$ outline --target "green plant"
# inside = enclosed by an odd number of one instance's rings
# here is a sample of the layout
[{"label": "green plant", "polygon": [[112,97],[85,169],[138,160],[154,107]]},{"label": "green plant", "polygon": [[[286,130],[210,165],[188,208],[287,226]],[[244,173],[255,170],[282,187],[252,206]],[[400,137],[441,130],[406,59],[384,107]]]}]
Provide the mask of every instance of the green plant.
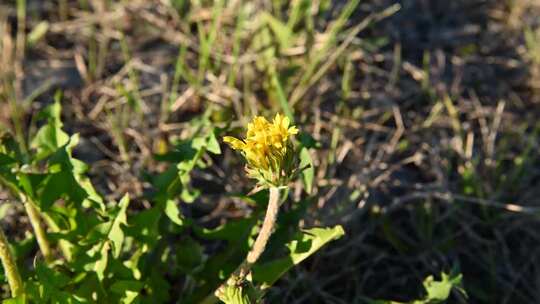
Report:
[{"label": "green plant", "polygon": [[[257,203],[257,211],[251,217],[226,223],[213,229],[203,228],[197,221],[182,214],[180,204],[192,203],[201,193],[191,185],[191,172],[195,169],[204,169],[211,165],[209,156],[222,153],[217,138],[224,131],[213,126],[206,114],[192,121],[194,131],[191,136],[176,142],[174,150],[155,156],[156,160],[168,163],[167,169],[157,174],[145,174],[144,178],[153,186],[144,199],[150,202],[150,207],[136,208],[127,193],[119,202],[106,202],[96,190],[87,175],[89,167],[72,156],[80,135],[68,135],[62,128],[60,94],[55,101],[38,115],[45,122],[31,141],[28,154],[19,148],[18,142],[7,133],[3,135],[0,144],[0,176],[3,186],[10,190],[13,200],[24,204],[35,232],[14,244],[16,257],[10,256],[6,238],[0,238],[2,258],[14,298],[5,303],[147,303],[162,303],[178,301],[183,303],[216,302],[213,292],[223,283],[226,303],[257,303],[267,288],[289,269],[309,256],[326,243],[343,235],[342,227],[300,230],[296,227],[281,227],[277,217],[277,211],[289,178],[259,189],[258,193],[243,198]],[[258,219],[269,194],[268,212],[255,243],[250,245],[256,235]],[[203,242],[221,243],[225,247],[219,252],[205,252]],[[32,244],[36,239],[41,256],[32,257],[34,250],[21,250],[23,244]],[[277,225],[280,242],[267,246],[270,234]],[[292,149],[292,144],[288,138],[284,138],[287,148]],[[266,256],[261,264],[259,258],[264,250]],[[234,284],[229,284],[228,277],[237,278]],[[182,289],[172,288],[171,284],[179,285]],[[29,259],[34,259],[34,264],[25,263]]]},{"label": "green plant", "polygon": [[[462,286],[462,275],[458,273],[447,274],[443,272],[441,274],[441,280],[437,280],[431,275],[424,279],[423,284],[425,291],[425,295],[423,298],[409,302],[409,304],[431,304],[446,303],[448,300],[453,290],[460,296],[460,299],[466,299],[466,295],[467,295]],[[377,301],[370,301],[369,304],[400,304],[401,302],[379,300]]]}]

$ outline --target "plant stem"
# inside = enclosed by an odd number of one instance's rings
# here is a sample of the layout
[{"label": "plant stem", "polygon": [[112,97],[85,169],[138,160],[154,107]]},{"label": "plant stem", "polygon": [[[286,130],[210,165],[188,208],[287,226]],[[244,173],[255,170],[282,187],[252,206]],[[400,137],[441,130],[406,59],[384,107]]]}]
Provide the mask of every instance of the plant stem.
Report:
[{"label": "plant stem", "polygon": [[0,227],[0,259],[2,263],[10,288],[12,297],[14,298],[24,294],[24,290],[22,281],[14,258],[10,250],[8,242],[2,229]]},{"label": "plant stem", "polygon": [[275,187],[271,187],[269,190],[269,200],[267,209],[263,224],[255,242],[252,248],[248,254],[246,259],[248,270],[257,261],[260,256],[264,251],[267,243],[273,231],[277,217],[279,209],[279,189]]},{"label": "plant stem", "polygon": [[[274,228],[279,208],[279,188],[275,187],[271,187],[269,190],[269,200],[265,217],[260,231],[252,247],[243,263],[239,266],[224,284],[216,291],[216,295],[221,293],[222,290],[228,285],[236,285],[244,280],[244,279],[249,273],[252,267],[256,262],[264,251]],[[203,303],[215,303],[211,300],[217,300],[214,296],[209,296]]]},{"label": "plant stem", "polygon": [[31,224],[33,228],[40,250],[42,253],[47,264],[52,261],[52,254],[45,230],[41,225],[40,213],[31,202],[25,200],[24,205]]}]

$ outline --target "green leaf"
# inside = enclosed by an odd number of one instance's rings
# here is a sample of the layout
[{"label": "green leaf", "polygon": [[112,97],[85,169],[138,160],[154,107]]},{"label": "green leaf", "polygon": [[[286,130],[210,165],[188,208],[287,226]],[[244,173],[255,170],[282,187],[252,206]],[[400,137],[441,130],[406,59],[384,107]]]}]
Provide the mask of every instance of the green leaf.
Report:
[{"label": "green leaf", "polygon": [[27,292],[36,303],[81,303],[71,294],[63,290],[67,287],[70,282],[69,276],[63,273],[61,268],[53,269],[43,263],[37,263],[36,270],[37,284],[27,284]]},{"label": "green leaf", "polygon": [[42,210],[48,210],[53,204],[57,200],[64,195],[72,201],[80,204],[89,196],[86,192],[79,184],[75,177],[69,171],[61,171],[61,172],[53,174],[49,176],[45,185],[37,202]]},{"label": "green leaf", "polygon": [[301,174],[302,178],[302,180],[305,189],[308,194],[311,194],[313,184],[314,172],[314,168],[312,159],[310,154],[308,148],[304,147],[302,147],[300,153],[300,167],[302,170]]},{"label": "green leaf", "polygon": [[[107,267],[108,263],[108,252],[110,248],[110,243],[109,241],[105,241],[102,245],[99,258],[95,263],[93,267],[93,269],[97,276],[100,281],[104,280],[105,275],[105,271]],[[98,248],[100,244],[99,243]]]},{"label": "green leaf", "polygon": [[218,295],[219,299],[226,304],[254,304],[259,302],[258,300],[260,297],[259,293],[256,290],[249,282],[245,282],[245,284],[239,286],[233,285],[229,285],[225,287],[222,293]]},{"label": "green leaf", "polygon": [[[452,290],[455,289],[460,292],[466,299],[467,295],[461,284],[462,276],[458,269],[453,269],[449,276],[447,273],[441,273],[441,281],[436,281],[432,275],[428,276],[423,283],[427,294],[421,299],[415,300],[407,303],[414,304],[429,304],[446,303]],[[383,300],[368,300],[368,304],[405,304],[405,303]]]},{"label": "green leaf", "polygon": [[141,282],[130,280],[120,280],[115,282],[111,285],[110,290],[114,293],[121,295],[120,303],[124,304],[128,304],[132,303],[139,294],[139,291],[142,289],[143,285]]},{"label": "green leaf", "polygon": [[19,183],[20,188],[23,189],[26,194],[33,198],[34,196],[35,198],[34,189],[34,188],[30,179],[28,175],[22,173],[17,175]]},{"label": "green leaf", "polygon": [[8,155],[6,154],[0,153],[0,166],[6,166],[11,164],[16,163],[16,160]]},{"label": "green leaf", "polygon": [[0,166],[0,183],[11,190],[14,193],[22,192],[23,191],[20,187],[20,185],[17,176],[13,173],[9,167],[5,166],[4,167]]},{"label": "green leaf", "polygon": [[86,165],[82,162],[71,157],[71,150],[78,141],[78,134],[71,137],[68,143],[56,150],[49,159],[49,171],[50,173],[41,190],[41,194],[39,198],[36,202],[42,210],[47,210],[51,207],[53,203],[61,197],[69,198],[70,202],[76,203],[78,206],[82,206],[83,202],[90,202],[97,203],[103,211],[104,207],[101,197],[95,191],[88,178],[82,174],[86,171]]},{"label": "green leaf", "polygon": [[424,282],[424,286],[427,292],[427,297],[432,300],[446,300],[450,293],[452,286],[450,282],[444,280],[440,281],[435,281],[433,276],[428,276]]},{"label": "green leaf", "polygon": [[176,257],[176,259],[178,266],[182,272],[189,274],[193,273],[203,263],[204,257],[204,248],[196,241],[190,237],[186,237],[179,242],[177,246],[178,247]]},{"label": "green leaf", "polygon": [[183,201],[187,203],[191,203],[200,195],[200,191],[197,189],[191,189],[190,183],[191,179],[190,173],[195,166],[204,149],[200,149],[194,159],[190,160],[191,161],[182,162],[177,165],[178,172],[178,176],[182,189],[180,194]]},{"label": "green leaf", "polygon": [[290,251],[289,256],[259,265],[255,265],[253,269],[253,278],[255,282],[262,284],[263,288],[271,286],[284,274],[291,268],[304,260],[321,248],[322,246],[331,241],[342,237],[345,233],[342,227],[339,225],[332,228],[314,228],[298,232],[293,240],[286,245]]},{"label": "green leaf", "polygon": [[322,147],[321,143],[316,140],[308,133],[304,132],[300,132],[300,134],[298,134],[298,139],[301,143],[301,146],[307,148],[312,148],[317,149]]},{"label": "green leaf", "polygon": [[55,289],[59,289],[63,287],[69,283],[69,277],[58,271],[56,271],[50,268],[43,263],[38,263],[36,269],[36,273],[39,281],[47,286],[54,287]]},{"label": "green leaf", "polygon": [[462,276],[461,274],[449,275],[443,272],[441,275],[441,281],[436,281],[433,276],[429,276],[424,280],[423,284],[425,289],[426,289],[427,295],[426,303],[446,301],[450,295],[451,290],[455,287],[459,290],[461,285]]},{"label": "green leaf", "polygon": [[160,237],[159,228],[159,221],[163,212],[161,206],[156,206],[133,215],[130,219],[130,225],[126,227],[126,231],[129,236],[136,238],[140,242],[146,244],[151,247],[155,246],[156,243]]},{"label": "green leaf", "polygon": [[37,149],[37,159],[41,159],[55,152],[59,148],[65,145],[69,140],[69,136],[61,129],[63,125],[61,121],[61,107],[58,93],[55,97],[55,102],[47,107],[39,113],[38,118],[47,119],[47,124],[40,128],[31,143],[31,147]]},{"label": "green leaf", "polygon": [[180,226],[184,225],[183,224],[183,221],[181,217],[179,209],[177,205],[176,201],[170,199],[166,201],[165,206],[165,213],[169,218],[172,222]]},{"label": "green leaf", "polygon": [[170,303],[170,284],[164,277],[164,272],[157,268],[153,268],[149,277],[145,285],[145,290],[148,297],[147,301],[142,302],[144,303]]},{"label": "green leaf", "polygon": [[0,152],[7,155],[12,158],[13,158],[19,162],[24,163],[27,157],[24,155],[20,146],[16,139],[9,133],[5,133],[0,131]]},{"label": "green leaf", "polygon": [[201,228],[197,226],[193,227],[195,233],[200,237],[210,240],[224,240],[237,243],[236,242],[243,238],[240,236],[247,236],[249,232],[255,224],[257,218],[249,218],[235,221],[230,221],[218,227],[213,229]]},{"label": "green leaf", "polygon": [[200,195],[200,190],[196,189],[191,189],[186,186],[186,188],[183,188],[181,194],[180,193],[180,197],[184,202],[188,203],[191,203],[195,201]]},{"label": "green leaf", "polygon": [[19,297],[8,299],[2,301],[2,304],[26,304],[26,300],[24,296],[19,296]]},{"label": "green leaf", "polygon": [[90,202],[100,209],[98,210],[105,211],[106,208],[102,198],[97,192],[93,186],[91,182],[87,177],[81,177],[83,176],[79,177],[79,181],[78,185],[79,185],[81,189],[85,191],[87,196],[85,199],[85,202]]},{"label": "green leaf", "polygon": [[113,257],[118,258],[121,252],[122,246],[124,239],[124,233],[122,225],[127,225],[127,217],[126,213],[129,202],[129,195],[126,193],[119,203],[119,209],[113,221],[113,223],[108,234],[108,239],[112,241],[113,247]]},{"label": "green leaf", "polygon": [[207,151],[208,151],[215,154],[221,154],[221,149],[219,143],[218,139],[217,141],[215,130],[213,130],[213,131],[209,133],[207,140],[207,145],[206,147]]},{"label": "green leaf", "polygon": [[72,183],[71,176],[68,172],[63,171],[58,173],[52,174],[49,175],[40,197],[37,202],[41,210],[49,210],[53,203],[57,200],[65,193],[67,189]]},{"label": "green leaf", "polygon": [[77,285],[76,289],[71,289],[70,291],[79,301],[78,303],[100,303],[105,302],[104,299],[108,298],[109,294],[105,294],[105,290],[103,289],[100,281],[95,273],[90,272],[86,272],[78,275]]}]

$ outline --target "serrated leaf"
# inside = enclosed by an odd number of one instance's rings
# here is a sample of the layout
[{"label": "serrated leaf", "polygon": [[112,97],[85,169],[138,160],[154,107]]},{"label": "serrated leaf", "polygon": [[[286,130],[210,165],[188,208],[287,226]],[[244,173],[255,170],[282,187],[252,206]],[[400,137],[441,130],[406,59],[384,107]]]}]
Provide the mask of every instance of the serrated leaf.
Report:
[{"label": "serrated leaf", "polygon": [[85,178],[81,178],[79,182],[79,186],[86,192],[87,196],[85,200],[86,201],[90,202],[91,204],[95,204],[101,211],[105,211],[106,208],[102,198],[97,192],[88,178],[84,177]]},{"label": "serrated leaf", "polygon": [[55,102],[47,107],[39,113],[38,118],[47,118],[47,124],[40,128],[31,143],[31,147],[37,150],[37,159],[41,159],[53,153],[59,148],[65,145],[69,141],[69,137],[62,129],[62,124],[60,115],[61,113],[61,106],[58,97]]},{"label": "serrated leaf", "polygon": [[41,191],[41,194],[36,202],[42,210],[48,210],[56,200],[62,197],[68,198],[71,202],[75,203],[80,207],[85,200],[89,199],[93,202],[98,203],[103,210],[102,200],[93,189],[88,179],[83,174],[86,170],[86,165],[82,162],[71,157],[71,150],[78,140],[78,135],[73,135],[67,143],[53,153],[49,159],[49,175]]},{"label": "serrated leaf", "polygon": [[37,202],[42,210],[48,210],[52,206],[55,201],[64,196],[76,203],[80,204],[89,196],[86,192],[79,184],[75,177],[69,171],[61,171],[61,172],[50,175],[42,191],[39,199]]},{"label": "serrated leaf", "polygon": [[110,243],[109,241],[105,241],[102,245],[100,252],[100,256],[98,260],[94,263],[93,269],[95,272],[99,280],[101,281],[104,279],[105,275],[105,271],[107,267],[108,261],[108,252],[110,248]]},{"label": "serrated leaf", "polygon": [[48,176],[47,181],[43,189],[38,202],[40,209],[45,211],[49,209],[53,204],[57,200],[64,194],[71,183],[71,176],[66,172],[59,172]]},{"label": "serrated leaf", "polygon": [[255,265],[253,269],[253,277],[254,281],[266,287],[273,285],[277,280],[291,268],[304,260],[314,253],[327,243],[338,238],[342,237],[345,233],[342,227],[339,225],[332,228],[314,228],[301,231],[297,233],[293,240],[286,245],[289,250],[289,255],[286,257],[272,261],[259,265]]},{"label": "serrated leaf", "polygon": [[424,286],[426,289],[428,298],[432,300],[443,300],[447,299],[450,293],[452,286],[449,282],[442,280],[444,281],[435,281],[433,277],[434,276],[429,276],[424,282]]},{"label": "serrated leaf", "polygon": [[441,281],[436,281],[433,276],[428,276],[423,283],[425,290],[426,288],[427,296],[426,302],[436,301],[443,301],[447,300],[450,295],[451,290],[455,287],[459,289],[461,283],[462,275],[458,274],[452,277],[447,274],[443,272],[441,275]]}]

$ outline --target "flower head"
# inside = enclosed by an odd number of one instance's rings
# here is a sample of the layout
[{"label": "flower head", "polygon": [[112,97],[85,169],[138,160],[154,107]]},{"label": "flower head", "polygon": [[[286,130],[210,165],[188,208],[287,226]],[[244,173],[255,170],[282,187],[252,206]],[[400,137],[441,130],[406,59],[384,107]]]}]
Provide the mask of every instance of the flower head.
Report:
[{"label": "flower head", "polygon": [[247,171],[249,176],[258,180],[260,184],[280,185],[284,185],[294,173],[296,161],[294,149],[291,140],[292,136],[298,133],[298,129],[294,126],[290,126],[290,119],[277,113],[272,122],[258,115],[248,124],[246,138],[241,140],[230,136],[225,136],[223,141],[230,145],[233,149],[241,151],[247,161]]}]

